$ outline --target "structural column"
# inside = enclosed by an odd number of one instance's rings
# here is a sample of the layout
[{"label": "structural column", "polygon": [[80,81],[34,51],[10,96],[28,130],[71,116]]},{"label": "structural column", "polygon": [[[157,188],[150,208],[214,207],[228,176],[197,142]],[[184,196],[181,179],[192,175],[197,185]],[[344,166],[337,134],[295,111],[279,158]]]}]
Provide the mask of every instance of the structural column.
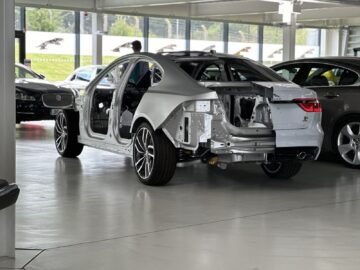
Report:
[{"label": "structural column", "polygon": [[[14,13],[14,0],[0,0],[0,83],[0,178],[4,179],[10,182],[15,182],[15,109],[14,60],[14,40],[15,36]],[[13,206],[4,210],[0,210],[0,257],[14,257],[15,253],[15,207]]]},{"label": "structural column", "polygon": [[94,65],[101,65],[102,63],[102,45],[103,27],[104,23],[103,18],[103,14],[95,13],[93,13],[92,22],[92,56],[93,60],[92,61]]},{"label": "structural column", "polygon": [[296,38],[296,14],[292,13],[290,23],[285,25],[283,29],[283,61],[286,61],[295,59]]}]

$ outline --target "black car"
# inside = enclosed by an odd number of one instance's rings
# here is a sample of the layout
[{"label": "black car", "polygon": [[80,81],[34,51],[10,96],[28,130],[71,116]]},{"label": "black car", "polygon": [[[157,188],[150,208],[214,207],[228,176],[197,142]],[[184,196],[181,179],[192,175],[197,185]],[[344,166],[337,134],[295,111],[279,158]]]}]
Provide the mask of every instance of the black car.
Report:
[{"label": "black car", "polygon": [[344,163],[351,167],[360,168],[360,63],[360,58],[352,57],[327,57],[323,58],[304,59],[285,62],[276,65],[272,67],[278,74],[291,81],[299,85],[315,90],[322,105],[323,109],[323,115],[322,124],[325,134],[323,147],[323,151],[335,153]]},{"label": "black car", "polygon": [[42,102],[42,95],[46,92],[59,89],[57,86],[45,80],[43,76],[36,73],[30,69],[25,66],[20,64],[15,64],[15,75],[16,97],[16,123],[19,123],[23,121],[50,120],[56,117],[51,113],[51,109],[45,108]]}]

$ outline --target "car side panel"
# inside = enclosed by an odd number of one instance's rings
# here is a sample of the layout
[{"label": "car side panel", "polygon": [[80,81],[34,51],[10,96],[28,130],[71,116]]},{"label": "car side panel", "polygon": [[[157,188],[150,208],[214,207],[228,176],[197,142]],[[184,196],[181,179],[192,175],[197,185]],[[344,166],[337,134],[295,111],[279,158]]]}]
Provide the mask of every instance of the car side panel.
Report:
[{"label": "car side panel", "polygon": [[133,130],[134,124],[139,118],[143,118],[147,119],[152,126],[154,130],[158,129],[175,110],[180,105],[187,101],[196,100],[206,100],[219,99],[215,91],[209,91],[208,93],[191,96],[180,95],[169,93],[160,93],[154,90],[145,93],[135,113],[130,131],[131,132],[136,132]]},{"label": "car side panel", "polygon": [[338,120],[347,115],[356,114],[360,114],[359,99],[360,101],[360,86],[343,86],[339,87],[333,86],[328,87],[309,87],[317,92],[320,101],[322,105],[323,111],[323,117],[322,124],[325,134],[326,134],[324,142],[324,150],[331,151],[332,149],[332,140],[334,132],[335,127]]}]

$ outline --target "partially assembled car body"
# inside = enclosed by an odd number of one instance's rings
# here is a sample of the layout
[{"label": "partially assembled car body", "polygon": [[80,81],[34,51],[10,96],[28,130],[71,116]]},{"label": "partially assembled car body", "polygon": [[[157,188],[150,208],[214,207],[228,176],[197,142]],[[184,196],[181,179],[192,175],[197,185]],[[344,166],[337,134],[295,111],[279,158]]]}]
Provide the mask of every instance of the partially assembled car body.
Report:
[{"label": "partially assembled car body", "polygon": [[172,178],[177,164],[198,160],[223,167],[230,163],[241,162],[260,162],[266,174],[272,177],[289,178],[300,171],[302,161],[317,159],[324,135],[321,126],[321,108],[315,92],[286,81],[269,69],[248,59],[218,54],[208,54],[200,52],[179,52],[167,55],[158,55],[146,53],[128,55],[117,59],[98,75],[88,86],[83,94],[73,90],[43,95],[43,102],[48,108],[60,109],[55,122],[55,145],[61,156],[74,157],[80,154],[84,145],[132,156],[136,173],[140,181],[149,185],[163,185]]}]

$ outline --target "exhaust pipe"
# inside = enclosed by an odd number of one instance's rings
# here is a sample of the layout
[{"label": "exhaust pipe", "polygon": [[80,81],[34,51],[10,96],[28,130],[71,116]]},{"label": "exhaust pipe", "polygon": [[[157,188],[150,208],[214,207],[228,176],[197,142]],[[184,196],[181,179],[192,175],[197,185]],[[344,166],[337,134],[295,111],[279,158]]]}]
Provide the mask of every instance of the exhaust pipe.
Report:
[{"label": "exhaust pipe", "polygon": [[298,159],[301,160],[305,160],[307,156],[306,152],[300,152],[297,156]]}]

